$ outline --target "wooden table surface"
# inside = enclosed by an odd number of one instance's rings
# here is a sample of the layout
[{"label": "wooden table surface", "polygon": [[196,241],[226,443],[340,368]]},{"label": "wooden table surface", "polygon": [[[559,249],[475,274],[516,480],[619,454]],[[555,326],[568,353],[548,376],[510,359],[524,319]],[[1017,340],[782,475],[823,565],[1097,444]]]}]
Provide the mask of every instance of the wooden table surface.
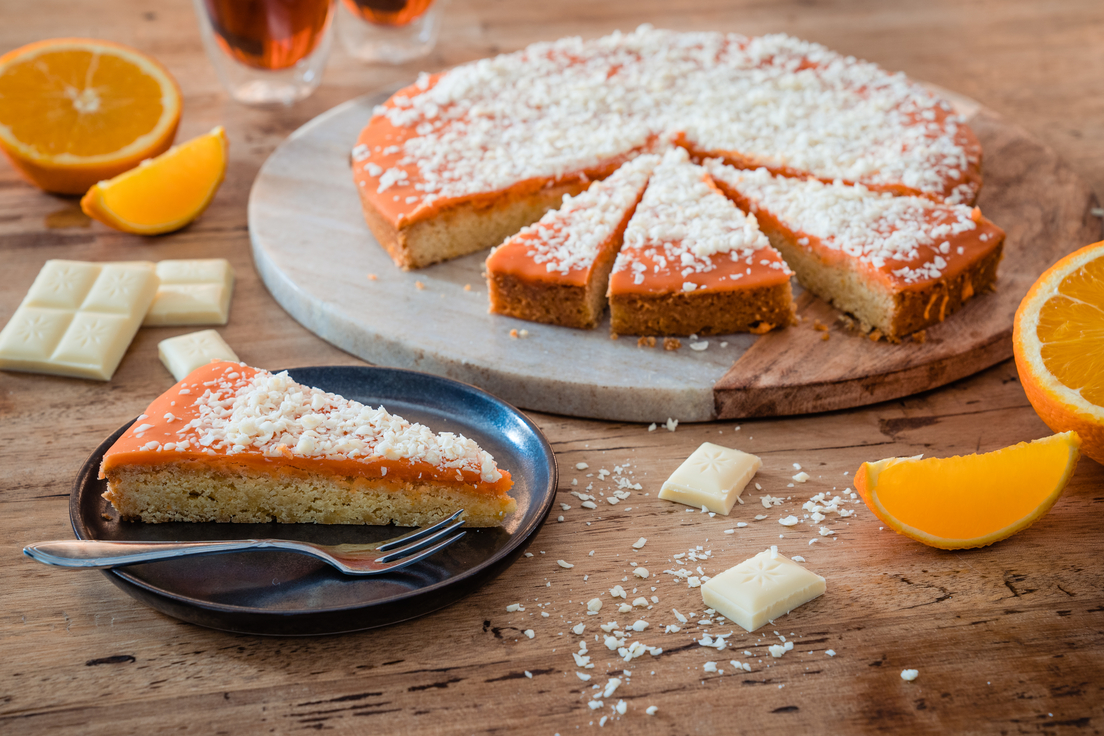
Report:
[{"label": "wooden table surface", "polygon": [[[156,342],[190,328],[143,328],[109,383],[0,372],[0,733],[287,733],[311,729],[350,733],[571,733],[604,727],[627,733],[828,732],[902,731],[1100,733],[1104,722],[1104,468],[1085,458],[1055,509],[1024,533],[986,549],[950,553],[928,548],[885,530],[862,504],[852,518],[829,521],[835,535],[821,539],[812,526],[782,527],[776,522],[818,492],[842,492],[859,463],[888,456],[982,452],[1050,433],[1028,404],[1011,361],[937,391],[859,410],[781,419],[693,425],[648,432],[646,426],[533,415],[560,457],[563,523],[552,517],[517,564],[472,596],[438,613],[389,628],[333,637],[272,639],[205,630],[158,614],[119,591],[100,573],[48,569],[19,554],[25,543],[72,536],[66,505],[76,471],[98,443],[172,383],[157,357]],[[41,193],[0,163],[0,323],[6,321],[47,258],[96,260],[227,257],[239,274],[229,325],[220,331],[244,361],[264,367],[359,363],[302,328],[277,306],[258,279],[250,258],[245,204],[252,179],[271,149],[302,123],[354,95],[434,69],[570,34],[593,36],[650,22],[660,27],[792,33],[967,95],[1016,122],[1057,150],[1097,192],[1104,195],[1104,9],[1099,0],[935,0],[909,4],[858,0],[627,2],[501,3],[457,0],[448,6],[441,43],[429,59],[399,68],[364,67],[335,46],[322,88],[291,109],[251,110],[228,100],[202,50],[191,5],[185,0],[109,0],[81,3],[0,2],[0,52],[49,36],[92,36],[130,44],[158,57],[180,81],[186,99],[179,140],[224,124],[231,140],[230,172],[213,205],[197,223],[169,237],[143,238],[114,232],[83,218],[74,200]],[[713,575],[772,544],[828,579],[826,595],[753,635],[732,626],[696,623],[704,609],[698,592],[663,571],[677,564],[672,556],[700,545],[713,556],[700,564]],[[760,484],[729,517],[712,518],[656,499],[659,483],[706,439],[761,455]],[[610,486],[586,475],[618,464],[644,488],[617,506],[581,509],[570,484]],[[665,651],[626,663],[595,640],[598,622],[650,622],[638,639]],[[616,583],[660,599],[652,609],[617,615],[608,591]],[[572,656],[586,640],[594,666],[589,684],[578,679]],[[695,640],[736,629],[726,650],[703,648]],[[767,655],[776,630],[796,644],[779,660]],[[587,618],[581,602],[597,595],[607,602],[602,615]],[[695,614],[679,633],[662,633],[676,618],[671,609]],[[806,484],[788,487],[795,462],[813,476]],[[758,501],[764,493],[788,499],[768,512]],[[631,561],[653,571],[646,583],[631,577]],[[608,698],[600,692],[615,674],[625,682]],[[732,659],[751,662],[751,672],[734,672]],[[914,683],[900,679],[904,667],[920,670]],[[588,627],[581,638],[569,630],[580,620]]]}]

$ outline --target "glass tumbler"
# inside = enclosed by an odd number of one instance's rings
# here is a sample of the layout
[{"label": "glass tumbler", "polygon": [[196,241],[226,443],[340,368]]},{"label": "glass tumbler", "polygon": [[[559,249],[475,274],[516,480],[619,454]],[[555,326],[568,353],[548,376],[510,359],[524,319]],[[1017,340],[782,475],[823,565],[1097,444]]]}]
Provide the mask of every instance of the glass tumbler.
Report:
[{"label": "glass tumbler", "polygon": [[221,81],[234,99],[245,104],[291,104],[310,95],[319,85],[330,50],[335,0],[193,0],[206,51]]},{"label": "glass tumbler", "polygon": [[435,46],[439,32],[441,14],[446,0],[339,0],[338,32],[350,54],[364,61],[380,63],[399,64],[428,55]]}]

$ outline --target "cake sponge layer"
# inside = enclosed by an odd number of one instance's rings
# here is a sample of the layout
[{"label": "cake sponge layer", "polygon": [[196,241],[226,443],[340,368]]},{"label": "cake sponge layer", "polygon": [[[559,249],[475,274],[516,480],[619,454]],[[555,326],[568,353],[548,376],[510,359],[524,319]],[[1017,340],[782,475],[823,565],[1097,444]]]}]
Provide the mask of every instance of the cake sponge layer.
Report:
[{"label": "cake sponge layer", "polygon": [[436,523],[462,508],[467,526],[486,527],[501,525],[504,516],[516,509],[516,502],[508,496],[474,492],[464,485],[451,486],[431,481],[387,481],[357,477],[339,477],[287,468],[264,472],[250,468],[234,466],[215,468],[194,460],[154,465],[132,465],[111,469],[107,475],[109,489],[103,496],[114,505],[122,518],[150,523],[180,522],[295,523],[394,525],[418,527]]}]

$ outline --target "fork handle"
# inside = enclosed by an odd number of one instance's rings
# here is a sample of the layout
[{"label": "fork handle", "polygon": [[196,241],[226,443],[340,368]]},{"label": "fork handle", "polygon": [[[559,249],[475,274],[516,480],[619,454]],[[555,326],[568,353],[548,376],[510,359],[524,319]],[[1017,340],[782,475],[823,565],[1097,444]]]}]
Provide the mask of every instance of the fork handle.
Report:
[{"label": "fork handle", "polygon": [[24,547],[24,554],[44,564],[72,568],[106,568],[181,557],[254,549],[269,548],[273,546],[268,540],[244,540],[209,542],[117,542],[82,540],[65,540],[44,542]]}]

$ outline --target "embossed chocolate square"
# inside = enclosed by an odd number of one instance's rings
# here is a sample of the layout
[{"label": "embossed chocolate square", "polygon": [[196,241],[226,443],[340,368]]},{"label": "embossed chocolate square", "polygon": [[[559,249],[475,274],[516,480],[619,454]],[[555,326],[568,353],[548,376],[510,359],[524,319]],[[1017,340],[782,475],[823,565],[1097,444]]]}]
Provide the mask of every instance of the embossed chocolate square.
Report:
[{"label": "embossed chocolate square", "polygon": [[194,260],[166,260],[156,263],[156,272],[161,282],[154,300],[146,314],[143,322],[144,326],[221,325],[228,322],[230,300],[234,282],[234,272],[226,259],[198,259]]},{"label": "embossed chocolate square", "polygon": [[0,369],[44,373],[107,381],[111,378],[134,337],[160,283],[151,262],[96,263],[50,259],[44,265],[24,299],[0,334]]},{"label": "embossed chocolate square", "polygon": [[747,484],[763,464],[759,458],[744,452],[710,443],[704,443],[681,464],[664,483],[659,494],[659,498],[698,507],[704,507],[713,512],[728,515]]},{"label": "embossed chocolate square", "polygon": [[826,580],[778,553],[775,546],[707,580],[701,589],[704,603],[750,632],[823,594],[826,589]]},{"label": "embossed chocolate square", "polygon": [[194,370],[215,360],[239,361],[239,359],[234,352],[216,331],[212,329],[182,335],[161,341],[158,346],[158,351],[161,361],[177,381],[181,381]]}]

